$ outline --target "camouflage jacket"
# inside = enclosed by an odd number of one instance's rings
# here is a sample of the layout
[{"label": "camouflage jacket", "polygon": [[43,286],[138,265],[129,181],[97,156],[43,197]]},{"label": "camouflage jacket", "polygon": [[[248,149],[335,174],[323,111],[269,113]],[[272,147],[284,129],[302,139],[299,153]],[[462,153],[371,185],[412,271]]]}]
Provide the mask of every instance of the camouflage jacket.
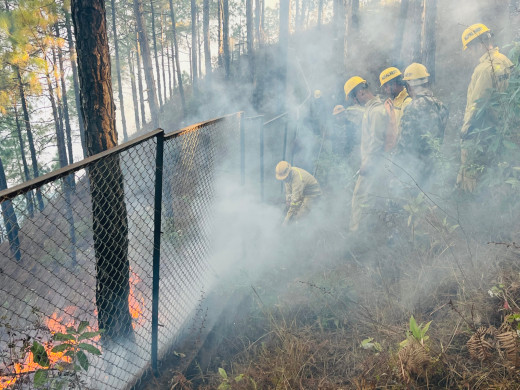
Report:
[{"label": "camouflage jacket", "polygon": [[400,125],[400,139],[397,146],[397,155],[402,156],[410,156],[419,161],[426,161],[433,157],[435,150],[442,142],[449,115],[449,111],[441,101],[434,97],[432,91],[426,88],[421,88],[417,92],[410,104],[405,108]]}]

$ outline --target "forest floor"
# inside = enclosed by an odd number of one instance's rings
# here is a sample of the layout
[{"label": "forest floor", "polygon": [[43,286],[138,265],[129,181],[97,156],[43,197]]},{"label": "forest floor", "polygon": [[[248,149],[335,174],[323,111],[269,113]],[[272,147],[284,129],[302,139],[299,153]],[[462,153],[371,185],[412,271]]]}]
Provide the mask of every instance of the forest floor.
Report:
[{"label": "forest floor", "polygon": [[[415,226],[413,235],[405,222],[392,238],[379,236],[377,231],[368,243],[349,239],[336,229],[321,229],[287,261],[271,259],[265,271],[253,278],[240,269],[217,295],[239,297],[237,301],[228,300],[235,310],[225,312],[191,363],[184,361],[182,370],[174,361],[166,365],[161,377],[149,384],[150,388],[187,389],[516,389],[520,387],[520,343],[517,335],[520,321],[520,246],[511,242],[466,239],[467,233],[461,227],[438,220],[433,213],[427,213]],[[300,233],[288,231],[288,235]]]}]

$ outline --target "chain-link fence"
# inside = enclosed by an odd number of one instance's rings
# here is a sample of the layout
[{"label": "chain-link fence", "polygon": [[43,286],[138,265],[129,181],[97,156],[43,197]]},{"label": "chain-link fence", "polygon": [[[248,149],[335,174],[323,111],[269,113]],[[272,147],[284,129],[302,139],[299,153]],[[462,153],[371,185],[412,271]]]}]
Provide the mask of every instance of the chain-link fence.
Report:
[{"label": "chain-link fence", "polygon": [[[157,367],[157,360],[166,354],[193,317],[209,276],[207,260],[210,248],[216,176],[228,175],[238,182],[244,181],[244,129],[239,113],[166,134],[160,130],[12,189],[0,192],[5,239],[0,244],[0,292],[2,296],[0,311],[0,388],[30,388],[40,385],[52,388],[74,384],[93,389],[118,389],[131,387],[151,367]],[[95,332],[99,329],[105,330],[100,336]]]}]

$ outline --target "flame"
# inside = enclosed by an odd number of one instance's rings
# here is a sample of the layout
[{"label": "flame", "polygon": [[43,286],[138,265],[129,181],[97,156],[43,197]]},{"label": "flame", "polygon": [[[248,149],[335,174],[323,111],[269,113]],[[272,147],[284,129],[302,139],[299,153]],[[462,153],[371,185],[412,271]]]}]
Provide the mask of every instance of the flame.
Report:
[{"label": "flame", "polygon": [[[0,377],[0,389],[5,389],[11,386],[24,374],[33,372],[44,367],[34,362],[33,356],[32,352],[29,352],[25,355],[23,363],[14,363],[13,366],[15,376],[8,376]],[[66,328],[73,325],[73,321],[65,322],[63,317],[59,317],[55,311],[50,317],[45,320],[45,324],[52,334],[66,332]],[[48,342],[42,344],[46,351],[50,362],[50,366],[52,366],[60,361],[70,363],[71,359],[63,354],[66,352],[53,353],[51,351],[54,346],[52,343]],[[67,307],[64,312],[68,312],[70,308],[75,308],[73,307]]]},{"label": "flame", "polygon": [[129,308],[131,316],[133,320],[132,325],[133,329],[135,329],[137,324],[141,325],[144,323],[144,319],[142,315],[145,307],[145,300],[141,292],[137,289],[137,294],[135,288],[141,281],[138,275],[130,269],[130,278],[129,282],[130,286],[129,301]]},{"label": "flame", "polygon": [[[146,320],[143,315],[145,308],[145,298],[137,286],[142,282],[137,274],[130,269],[130,291],[128,300],[130,313],[133,320],[132,325],[134,329],[139,325],[143,325]],[[22,363],[14,363],[12,375],[8,376],[0,376],[0,390],[6,389],[14,385],[23,374],[28,374],[40,369],[45,368],[34,362],[32,352],[27,352]],[[74,306],[69,306],[63,309],[64,316],[60,316],[55,312],[45,320],[45,325],[49,330],[52,335],[59,333],[66,333],[67,327],[74,326],[74,320],[78,307]],[[50,362],[51,367],[60,361],[70,363],[71,359],[63,354],[65,352],[56,353],[50,352],[54,346],[51,342],[43,343],[42,344],[46,351]],[[97,309],[94,309],[94,318],[97,318]],[[94,326],[92,330],[97,330],[97,326]],[[98,335],[94,340],[100,339]]]}]

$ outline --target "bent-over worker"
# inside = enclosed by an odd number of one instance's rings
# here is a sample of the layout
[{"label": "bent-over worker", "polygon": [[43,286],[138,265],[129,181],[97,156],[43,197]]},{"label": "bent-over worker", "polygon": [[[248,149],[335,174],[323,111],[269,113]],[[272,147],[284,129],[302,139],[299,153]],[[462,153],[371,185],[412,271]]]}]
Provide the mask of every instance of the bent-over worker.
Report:
[{"label": "bent-over worker", "polygon": [[287,212],[283,225],[286,225],[292,221],[296,221],[307,215],[321,195],[321,191],[320,186],[316,179],[309,173],[303,169],[296,167],[292,167],[291,164],[285,161],[280,161],[277,165],[275,171],[276,175],[276,179],[284,182],[285,188]]}]

